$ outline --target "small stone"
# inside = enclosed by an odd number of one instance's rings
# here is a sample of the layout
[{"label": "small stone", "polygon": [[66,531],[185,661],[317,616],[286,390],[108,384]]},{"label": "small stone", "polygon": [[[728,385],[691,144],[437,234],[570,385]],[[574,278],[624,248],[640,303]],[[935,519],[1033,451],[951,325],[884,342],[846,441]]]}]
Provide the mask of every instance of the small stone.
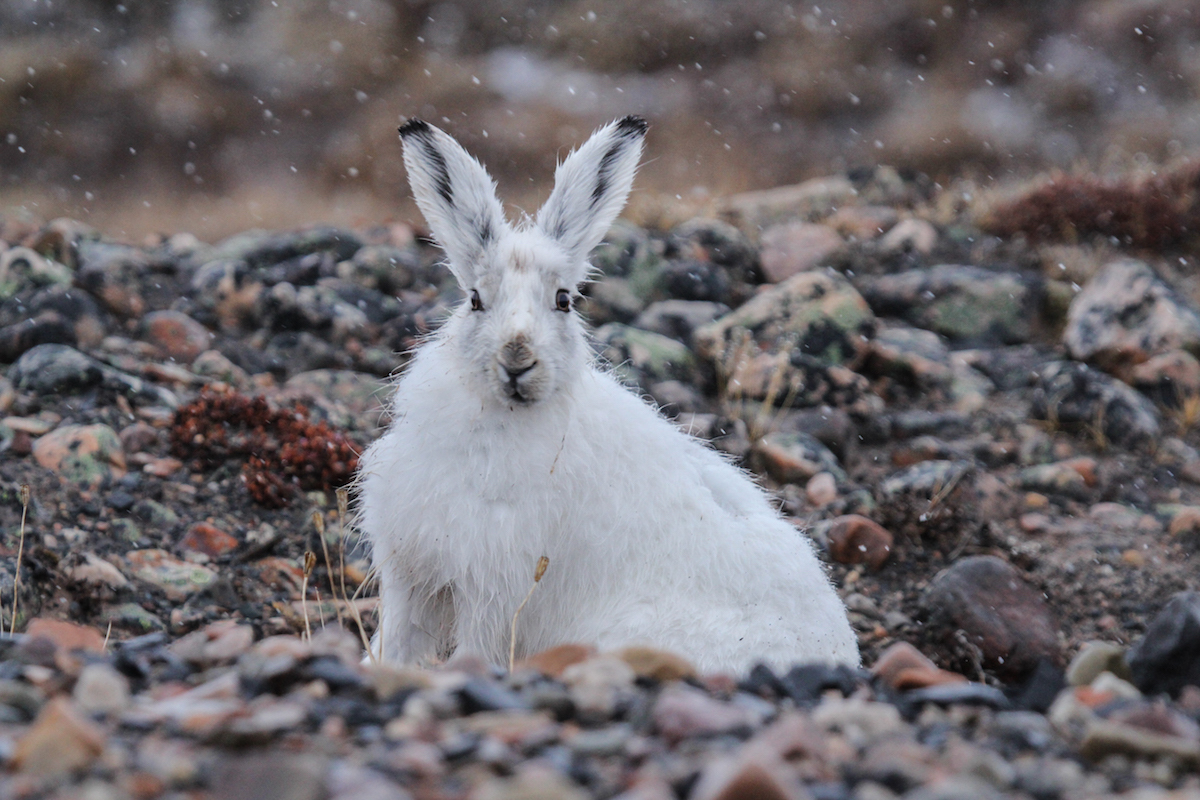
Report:
[{"label": "small stone", "polygon": [[65,394],[83,390],[99,384],[105,379],[101,363],[69,346],[61,344],[41,344],[28,350],[10,368],[8,377],[18,389],[42,395]]},{"label": "small stone", "polygon": [[142,319],[142,333],[144,340],[155,345],[171,359],[189,364],[212,345],[213,334],[200,323],[180,311],[163,310],[150,312]]},{"label": "small stone", "polygon": [[105,733],[91,722],[79,714],[69,700],[59,697],[47,703],[33,724],[18,741],[12,756],[12,764],[18,772],[39,777],[59,776],[87,767],[103,754],[105,747]]},{"label": "small stone", "polygon": [[996,556],[976,556],[963,559],[935,576],[922,598],[922,605],[928,615],[927,631],[951,645],[960,629],[972,644],[979,648],[985,665],[1009,679],[1020,679],[1033,671],[1042,658],[1060,664],[1061,658],[1057,622],[1042,596],[1031,588],[1014,568]]},{"label": "small stone", "polygon": [[1081,755],[1093,761],[1113,753],[1122,753],[1137,757],[1171,757],[1195,765],[1200,763],[1200,724],[1159,702],[1149,703],[1142,702],[1123,706],[1104,719],[1094,717],[1088,720],[1079,748]]},{"label": "small stone", "polygon": [[1108,263],[1078,292],[1071,303],[1063,339],[1072,358],[1093,363],[1110,372],[1127,369],[1167,350],[1200,350],[1200,314],[1154,273],[1148,265],[1135,259],[1123,258]]},{"label": "small stone", "polygon": [[588,645],[570,643],[560,645],[541,651],[518,662],[516,667],[534,669],[552,678],[559,678],[568,667],[585,661],[596,654],[595,647]]},{"label": "small stone", "polygon": [[762,233],[760,258],[763,273],[769,283],[779,283],[798,273],[808,271],[822,265],[828,257],[840,249],[844,243],[840,235],[827,225],[809,223],[801,221],[794,221],[770,227]]},{"label": "small stone", "polygon": [[637,677],[663,682],[681,681],[696,678],[695,668],[684,658],[674,653],[645,646],[631,646],[616,652],[615,655],[630,666]]},{"label": "small stone", "polygon": [[809,434],[794,432],[772,432],[761,438],[754,444],[752,452],[752,463],[758,471],[765,472],[781,483],[805,483],[819,473],[826,472],[845,481],[846,475],[836,457],[825,445]]},{"label": "small stone", "polygon": [[589,794],[573,783],[556,769],[534,759],[520,765],[512,778],[503,779],[495,778],[481,783],[472,794],[473,800],[588,800]]},{"label": "small stone", "polygon": [[829,472],[819,472],[811,478],[805,486],[805,495],[809,503],[819,508],[826,506],[835,501],[839,495],[835,476]]},{"label": "small stone", "polygon": [[1060,361],[1047,363],[1038,371],[1030,413],[1034,419],[1050,420],[1063,428],[1127,447],[1152,444],[1158,441],[1160,434],[1159,414],[1151,401],[1126,384],[1082,363]]},{"label": "small stone", "polygon": [[1096,483],[1094,471],[1096,461],[1086,458],[1081,458],[1055,463],[1038,465],[1024,468],[1014,477],[1017,488],[1027,491],[1033,491],[1046,495],[1060,495],[1079,500],[1085,500],[1090,494],[1090,490]]},{"label": "small stone", "polygon": [[230,662],[235,660],[248,650],[254,644],[254,628],[248,625],[231,625],[214,635],[203,647],[203,658],[206,663],[213,664]]},{"label": "small stone", "polygon": [[55,472],[65,481],[94,488],[99,488],[124,475],[126,470],[125,456],[118,435],[108,425],[96,424],[92,425],[65,425],[39,438],[33,444],[33,455],[38,464]]},{"label": "small stone", "polygon": [[1189,591],[1176,594],[1152,620],[1142,638],[1131,647],[1126,656],[1136,686],[1146,694],[1153,695],[1165,692],[1176,695],[1187,685],[1200,686],[1200,592]]},{"label": "small stone", "polygon": [[81,554],[81,562],[66,569],[66,575],[70,581],[84,584],[94,587],[103,587],[113,590],[121,589],[128,585],[128,581],[117,567],[93,553],[85,552]]},{"label": "small stone", "polygon": [[160,549],[133,550],[126,554],[126,559],[130,566],[133,576],[164,591],[169,599],[178,601],[208,587],[217,577],[217,573],[201,565],[183,561]]},{"label": "small stone", "polygon": [[712,322],[730,311],[729,307],[719,303],[671,299],[652,303],[636,317],[633,326],[639,329],[670,337],[686,344],[690,344],[697,329]]},{"label": "small stone", "polygon": [[652,714],[657,731],[670,742],[676,743],[690,737],[738,731],[750,727],[753,721],[746,709],[714,699],[703,692],[680,684],[673,684],[662,692],[654,706]]},{"label": "small stone", "polygon": [[721,760],[708,767],[702,775],[695,789],[689,796],[693,800],[805,800],[808,796],[790,777],[786,769],[772,769],[758,760],[745,759],[734,765]]},{"label": "small stone", "polygon": [[118,437],[124,450],[127,454],[143,452],[150,449],[160,441],[160,435],[159,430],[144,422],[136,422],[125,427],[119,432]]},{"label": "small stone", "polygon": [[1180,506],[1172,513],[1168,527],[1168,532],[1173,536],[1180,536],[1184,534],[1200,531],[1200,506]]},{"label": "small stone", "polygon": [[617,323],[608,323],[595,332],[595,338],[601,346],[601,354],[626,381],[635,382],[645,388],[654,383],[666,380],[694,381],[696,372],[695,358],[687,346],[672,338]]},{"label": "small stone", "polygon": [[884,253],[900,253],[911,252],[923,255],[928,255],[932,252],[938,241],[938,232],[931,223],[921,219],[909,218],[899,222],[888,231],[879,241],[879,250]]},{"label": "small stone", "polygon": [[812,721],[822,728],[829,730],[838,730],[874,739],[903,729],[905,725],[897,708],[889,703],[867,701],[859,697],[844,698],[828,698],[812,710]]},{"label": "small stone", "polygon": [[621,692],[633,685],[636,676],[631,667],[622,660],[614,656],[601,655],[567,667],[562,673],[561,680],[569,687],[572,698],[581,714],[606,719],[611,716]]},{"label": "small stone", "polygon": [[111,622],[115,629],[132,631],[136,634],[146,634],[164,630],[166,626],[160,618],[144,608],[138,603],[131,602],[116,605],[105,609],[101,615],[101,620],[107,623]]},{"label": "small stone", "polygon": [[858,191],[850,180],[842,175],[812,178],[799,184],[747,192],[726,197],[721,200],[719,210],[721,216],[748,233],[753,235],[777,222],[801,218],[809,219],[829,214],[830,210],[853,204],[858,196]]},{"label": "small stone", "polygon": [[898,220],[898,212],[889,206],[868,205],[870,206],[847,206],[839,209],[824,222],[843,236],[862,241],[874,240],[894,226]]},{"label": "small stone", "polygon": [[326,796],[324,788],[325,758],[316,754],[308,753],[303,755],[278,752],[264,752],[246,756],[228,756],[212,764],[211,796],[229,800],[263,800],[267,798],[282,800],[320,800]]},{"label": "small stone", "polygon": [[235,550],[239,545],[239,541],[234,537],[216,526],[206,522],[198,522],[190,527],[178,545],[179,549],[185,553],[190,552],[202,554],[211,558],[216,558]]},{"label": "small stone", "polygon": [[964,676],[941,669],[914,646],[906,642],[897,642],[886,649],[879,657],[871,671],[894,689],[903,691],[954,682],[966,682]]},{"label": "small stone", "polygon": [[91,714],[101,713],[109,714],[121,711],[128,705],[130,697],[129,680],[106,663],[93,663],[85,666],[81,671],[73,691],[73,698],[77,706],[86,713]]},{"label": "small stone", "polygon": [[1172,350],[1154,356],[1142,363],[1134,365],[1128,372],[1128,382],[1142,393],[1167,406],[1175,408],[1184,408],[1189,399],[1200,397],[1200,360],[1190,353],[1182,350]]},{"label": "small stone", "polygon": [[848,564],[866,563],[872,571],[879,571],[891,556],[893,544],[893,537],[891,533],[874,521],[859,515],[846,515],[834,519],[826,532],[826,538],[830,555],[836,562]]},{"label": "small stone", "polygon": [[39,617],[30,621],[25,632],[28,638],[44,638],[53,642],[55,646],[66,651],[82,650],[95,653],[103,653],[105,649],[105,642],[103,634],[93,628],[59,620]]},{"label": "small stone", "polygon": [[1070,663],[1065,674],[1068,686],[1089,686],[1102,672],[1108,672],[1127,680],[1133,676],[1125,660],[1125,647],[1111,643],[1094,641],[1085,643]]},{"label": "small stone", "polygon": [[250,384],[251,380],[249,374],[243,369],[235,364],[221,352],[216,350],[206,350],[195,357],[191,365],[191,371],[198,376],[225,383],[237,389],[246,389]]}]

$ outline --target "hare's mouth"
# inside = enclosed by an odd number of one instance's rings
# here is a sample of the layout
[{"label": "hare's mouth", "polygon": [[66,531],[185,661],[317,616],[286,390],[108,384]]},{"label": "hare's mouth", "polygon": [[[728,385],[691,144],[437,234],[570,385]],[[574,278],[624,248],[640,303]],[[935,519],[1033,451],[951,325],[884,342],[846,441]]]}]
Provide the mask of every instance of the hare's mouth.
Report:
[{"label": "hare's mouth", "polygon": [[501,390],[506,399],[521,405],[527,405],[533,403],[537,399],[530,374],[539,362],[535,361],[530,364],[517,368],[502,367],[500,371],[501,377]]}]

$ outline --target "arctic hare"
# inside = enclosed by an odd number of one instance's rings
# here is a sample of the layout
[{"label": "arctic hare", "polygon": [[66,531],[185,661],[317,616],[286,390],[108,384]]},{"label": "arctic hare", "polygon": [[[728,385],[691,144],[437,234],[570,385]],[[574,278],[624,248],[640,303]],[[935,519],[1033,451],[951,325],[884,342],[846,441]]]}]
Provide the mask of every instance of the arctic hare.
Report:
[{"label": "arctic hare", "polygon": [[557,167],[554,190],[535,218],[510,226],[485,168],[440,129],[415,118],[399,129],[412,191],[467,298],[415,356],[396,384],[390,429],[361,457],[360,526],[371,544],[381,590],[381,621],[372,648],[388,662],[430,662],[460,650],[507,663],[513,614],[529,590],[539,557],[547,555],[550,567],[518,619],[514,646],[518,658],[564,642],[592,643],[604,649],[642,642],[686,655],[700,670],[744,670],[759,661],[781,666],[810,660],[858,665],[857,643],[843,608],[805,536],[780,517],[763,491],[719,454],[675,427],[593,360],[575,304],[590,270],[588,257],[624,206],[643,147],[647,123],[631,115],[602,128]]}]

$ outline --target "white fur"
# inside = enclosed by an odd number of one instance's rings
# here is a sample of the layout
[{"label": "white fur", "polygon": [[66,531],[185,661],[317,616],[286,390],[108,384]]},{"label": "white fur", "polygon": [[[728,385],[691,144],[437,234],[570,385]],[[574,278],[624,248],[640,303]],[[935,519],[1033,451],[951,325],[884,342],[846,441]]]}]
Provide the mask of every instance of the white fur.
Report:
[{"label": "white fur", "polygon": [[[465,302],[418,352],[397,384],[390,430],[363,455],[360,470],[361,528],[371,543],[381,589],[381,626],[372,647],[390,662],[429,662],[458,650],[477,653],[498,664],[507,663],[511,618],[530,587],[539,556],[549,557],[549,569],[518,620],[516,651],[518,658],[564,642],[592,643],[604,649],[642,642],[682,653],[703,670],[744,670],[761,660],[779,667],[805,660],[859,664],[856,637],[807,537],[781,518],[765,493],[740,471],[702,443],[683,433],[592,361],[577,314],[554,310],[557,291],[575,291],[588,272],[586,258],[623,207],[641,151],[645,124],[630,118],[604,127],[558,168],[556,188],[534,224],[515,228],[489,214],[498,207],[490,177],[449,136],[428,126],[402,129],[413,191],[465,292],[478,291],[483,311]],[[480,219],[497,229],[483,238],[473,226]],[[451,201],[433,188],[449,177]]]}]

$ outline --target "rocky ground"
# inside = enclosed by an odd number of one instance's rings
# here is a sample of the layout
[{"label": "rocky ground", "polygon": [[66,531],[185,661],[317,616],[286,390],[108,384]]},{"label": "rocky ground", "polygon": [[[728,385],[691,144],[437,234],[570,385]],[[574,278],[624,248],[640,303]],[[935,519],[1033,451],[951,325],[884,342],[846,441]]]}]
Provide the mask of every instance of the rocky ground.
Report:
[{"label": "rocky ground", "polygon": [[210,246],[187,234],[123,244],[71,220],[0,219],[0,548],[0,671],[0,795],[5,797],[188,798],[566,797],[719,798],[1200,797],[1200,586],[1193,554],[1200,539],[1200,290],[1194,257],[1196,171],[1185,165],[1154,177],[1107,183],[1060,176],[1002,198],[964,185],[945,188],[880,168],[722,200],[714,215],[662,230],[620,222],[594,260],[605,275],[589,287],[583,311],[595,326],[596,351],[680,424],[754,471],[821,546],[858,630],[867,670],[800,665],[785,674],[699,675],[673,655],[645,649],[595,654],[582,643],[539,654],[506,673],[464,654],[425,672],[359,662],[375,616],[367,563],[346,525],[355,454],[381,431],[386,378],[460,296],[425,235],[401,224],[361,230],[250,231]]}]

